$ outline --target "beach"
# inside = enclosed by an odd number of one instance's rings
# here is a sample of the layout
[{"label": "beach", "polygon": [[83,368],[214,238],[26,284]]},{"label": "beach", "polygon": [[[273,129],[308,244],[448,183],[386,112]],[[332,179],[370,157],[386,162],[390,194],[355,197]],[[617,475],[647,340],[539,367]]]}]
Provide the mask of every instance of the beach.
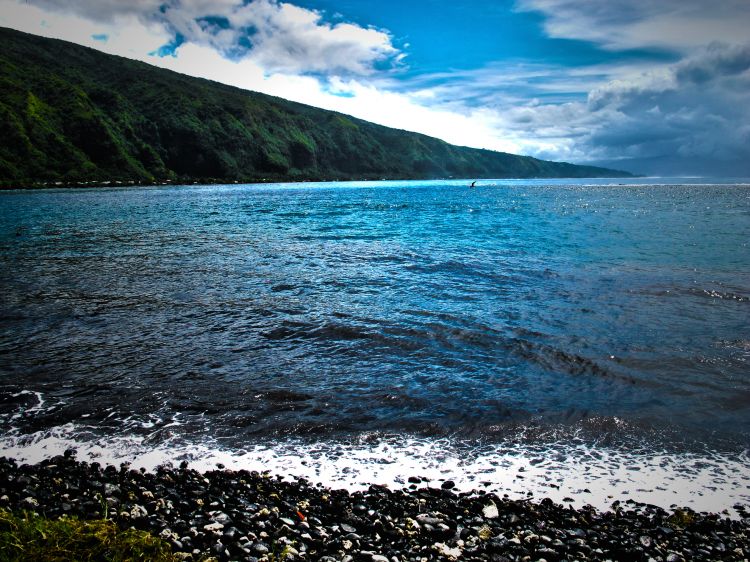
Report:
[{"label": "beach", "polygon": [[194,471],[185,463],[178,468],[162,467],[153,472],[76,462],[74,450],[36,465],[18,465],[5,459],[0,460],[0,508],[33,510],[48,517],[76,516],[88,519],[109,518],[123,528],[144,529],[169,542],[180,559],[255,560],[370,560],[377,562],[405,560],[666,560],[746,560],[750,542],[748,532],[749,514],[741,510],[741,520],[684,510],[667,511],[631,500],[613,505],[613,509],[602,513],[589,506],[575,510],[547,499],[539,501],[519,501],[481,492],[456,493],[450,480],[435,486],[419,477],[411,476],[408,490],[371,485],[367,490],[352,493],[316,486],[303,479],[285,479],[282,475],[232,470]]},{"label": "beach", "polygon": [[[746,263],[748,183],[635,179],[627,180],[503,180],[478,182],[472,190],[462,181],[128,187],[2,192],[0,209],[1,455],[8,458],[5,510],[28,509],[54,517],[63,513],[110,518],[123,528],[132,525],[182,543],[181,552],[207,556],[221,539],[216,555],[225,559],[267,558],[287,540],[305,545],[307,559],[379,556],[460,558],[629,559],[743,559],[750,486],[748,383],[750,275]],[[178,476],[192,482],[274,482],[271,493],[311,503],[332,543],[302,538],[305,521],[285,512],[262,520],[267,530],[215,506],[202,511],[182,489],[169,490],[171,503],[188,502],[167,517],[122,490],[128,478],[158,498]],[[393,525],[419,523],[420,533],[390,548],[371,518],[352,522],[316,497],[317,491],[378,513],[386,496],[394,501]],[[72,503],[48,483],[78,477],[88,492]],[[256,488],[244,501],[282,510],[283,504]],[[482,516],[488,497],[498,509],[498,518]],[[555,531],[548,535],[535,525],[550,520]],[[230,547],[224,540],[224,528],[236,527]],[[332,528],[344,523],[357,529],[349,534]],[[574,527],[564,522],[568,512],[581,520]],[[518,525],[505,521],[513,512],[524,521]],[[613,526],[626,553],[616,551]],[[270,549],[266,554],[252,550],[257,542]],[[210,519],[223,512],[233,523]],[[17,478],[39,474],[26,484]],[[231,484],[222,494],[237,495]]]}]

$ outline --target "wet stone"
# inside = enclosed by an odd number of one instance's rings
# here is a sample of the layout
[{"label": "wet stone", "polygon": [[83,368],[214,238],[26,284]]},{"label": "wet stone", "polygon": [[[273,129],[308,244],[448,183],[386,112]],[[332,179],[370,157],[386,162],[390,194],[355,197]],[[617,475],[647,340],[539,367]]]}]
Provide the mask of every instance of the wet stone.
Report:
[{"label": "wet stone", "polygon": [[61,457],[57,462],[21,467],[9,460],[0,458],[0,497],[6,510],[44,510],[46,514],[101,517],[102,502],[109,491],[121,504],[109,514],[120,527],[146,530],[167,540],[180,558],[228,560],[321,560],[342,562],[448,560],[486,561],[629,560],[743,560],[750,551],[748,521],[683,510],[685,526],[675,527],[672,513],[656,507],[624,502],[609,512],[563,506],[546,499],[518,502],[497,495],[477,492],[465,494],[432,487],[409,490],[390,490],[377,485],[354,493],[314,486],[303,480],[279,479],[244,471],[210,471],[202,474],[185,466],[178,469],[164,467],[152,473],[83,463]]}]

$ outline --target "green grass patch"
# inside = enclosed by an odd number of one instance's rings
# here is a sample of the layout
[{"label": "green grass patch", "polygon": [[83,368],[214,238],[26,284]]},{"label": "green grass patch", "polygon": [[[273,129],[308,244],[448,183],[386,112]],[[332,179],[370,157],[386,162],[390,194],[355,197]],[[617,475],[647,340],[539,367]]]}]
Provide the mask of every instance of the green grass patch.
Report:
[{"label": "green grass patch", "polygon": [[168,543],[144,531],[134,530],[120,530],[112,521],[104,519],[88,521],[65,517],[55,520],[50,520],[32,513],[16,514],[0,509],[0,561],[6,562],[17,561],[110,561],[114,562],[139,561],[170,562],[179,560],[172,552]]}]

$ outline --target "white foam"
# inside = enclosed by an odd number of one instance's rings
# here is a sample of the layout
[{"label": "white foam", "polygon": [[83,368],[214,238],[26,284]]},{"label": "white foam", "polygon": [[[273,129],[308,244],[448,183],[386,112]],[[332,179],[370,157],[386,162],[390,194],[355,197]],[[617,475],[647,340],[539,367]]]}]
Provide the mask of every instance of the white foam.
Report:
[{"label": "white foam", "polygon": [[9,421],[14,421],[23,417],[24,416],[33,415],[44,410],[45,401],[42,392],[26,390],[21,391],[11,395],[14,399],[25,395],[33,395],[37,398],[37,403],[31,407],[18,409],[20,410],[12,416]]},{"label": "white foam", "polygon": [[372,483],[397,488],[408,486],[408,477],[413,476],[429,479],[427,486],[439,486],[445,479],[454,481],[459,492],[480,489],[517,499],[548,497],[557,502],[568,502],[575,506],[590,505],[605,511],[615,501],[632,500],[668,508],[673,505],[711,512],[730,511],[735,504],[750,504],[750,459],[748,455],[628,452],[579,444],[552,443],[546,447],[502,444],[478,446],[452,440],[372,435],[341,442],[311,442],[293,439],[277,443],[252,444],[242,450],[229,450],[210,444],[149,443],[148,437],[126,436],[92,439],[71,423],[36,435],[0,438],[0,452],[21,462],[34,463],[62,453],[69,447],[77,448],[78,459],[116,465],[127,461],[135,468],[153,469],[157,466],[187,460],[192,468],[202,471],[216,469],[218,464],[234,469],[265,471],[288,478],[299,476],[332,488],[361,489]]}]

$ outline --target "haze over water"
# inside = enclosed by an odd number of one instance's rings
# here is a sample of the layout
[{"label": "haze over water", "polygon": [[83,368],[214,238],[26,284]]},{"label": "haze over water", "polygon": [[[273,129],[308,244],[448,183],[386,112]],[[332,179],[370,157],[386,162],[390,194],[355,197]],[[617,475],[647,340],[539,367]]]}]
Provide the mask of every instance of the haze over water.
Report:
[{"label": "haze over water", "polygon": [[[737,500],[748,501],[750,394],[750,185],[613,180],[486,180],[473,189],[459,181],[210,186],[15,192],[0,193],[0,416],[4,451],[34,459],[71,444],[120,459],[159,451],[159,460],[229,458],[241,464],[256,462],[305,470],[292,456],[304,457],[325,482],[386,478],[379,463],[465,478],[467,486],[503,478],[501,471],[535,459],[540,479],[572,462],[615,454],[619,468],[630,462],[655,469],[691,457],[727,473],[723,482],[699,483]],[[685,485],[700,478],[684,472]],[[699,505],[731,506],[728,500]],[[390,474],[397,484],[406,474]]]}]

